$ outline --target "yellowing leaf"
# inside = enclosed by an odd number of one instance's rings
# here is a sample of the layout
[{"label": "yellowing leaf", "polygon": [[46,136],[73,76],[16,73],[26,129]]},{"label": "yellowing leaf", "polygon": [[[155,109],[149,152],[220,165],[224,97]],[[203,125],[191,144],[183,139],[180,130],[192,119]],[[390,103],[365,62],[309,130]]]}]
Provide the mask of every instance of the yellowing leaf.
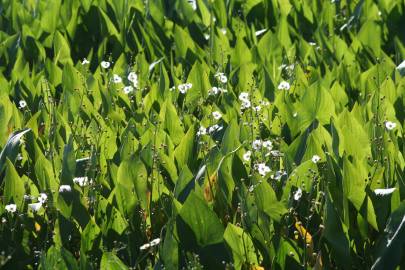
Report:
[{"label": "yellowing leaf", "polygon": [[215,174],[211,175],[206,184],[205,183],[204,192],[204,197],[207,202],[209,202],[213,201],[215,189],[217,182],[217,180],[218,176],[216,172]]},{"label": "yellowing leaf", "polygon": [[311,234],[303,227],[301,222],[300,221],[296,221],[295,224],[295,226],[300,235],[301,235],[302,239],[305,239],[305,243],[310,245],[313,246],[313,243]]},{"label": "yellowing leaf", "polygon": [[312,235],[309,233],[298,219],[296,219],[295,226],[301,237],[304,241],[306,246],[307,255],[310,259],[311,257],[311,261],[314,261],[313,252],[313,242]]},{"label": "yellowing leaf", "polygon": [[35,221],[34,227],[35,225],[35,231],[38,232],[41,230],[41,225],[36,222]]}]

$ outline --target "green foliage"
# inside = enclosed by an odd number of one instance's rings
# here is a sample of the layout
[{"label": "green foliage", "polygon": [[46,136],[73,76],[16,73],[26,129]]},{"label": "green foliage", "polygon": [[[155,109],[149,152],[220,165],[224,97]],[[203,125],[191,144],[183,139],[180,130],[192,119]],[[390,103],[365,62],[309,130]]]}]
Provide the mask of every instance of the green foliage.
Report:
[{"label": "green foliage", "polygon": [[351,269],[397,269],[405,267],[404,250],[405,161],[404,157],[405,87],[405,3],[399,0],[324,1],[262,0],[219,0],[171,1],[105,0],[29,1],[2,1],[0,19],[0,186],[0,268],[9,269]]}]

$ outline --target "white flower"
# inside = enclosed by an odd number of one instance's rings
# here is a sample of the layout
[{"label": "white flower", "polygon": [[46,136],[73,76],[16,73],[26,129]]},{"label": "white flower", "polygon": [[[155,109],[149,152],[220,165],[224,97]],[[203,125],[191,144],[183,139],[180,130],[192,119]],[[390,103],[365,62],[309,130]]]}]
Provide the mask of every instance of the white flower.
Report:
[{"label": "white flower", "polygon": [[135,82],[138,80],[138,77],[136,73],[134,72],[130,72],[127,77],[128,80],[134,83]]},{"label": "white flower", "polygon": [[159,244],[160,242],[160,238],[157,238],[155,239],[150,242],[151,246],[155,246]]},{"label": "white flower", "polygon": [[66,192],[71,192],[71,186],[69,185],[61,185],[59,188],[59,192],[61,193]]},{"label": "white flower", "polygon": [[284,69],[287,65],[285,64],[283,64],[277,68],[280,70]]},{"label": "white flower", "polygon": [[197,131],[197,136],[205,135],[207,132],[205,127],[204,126],[200,126],[198,133]]},{"label": "white flower", "polygon": [[248,100],[249,96],[249,93],[245,92],[241,92],[239,96],[239,98],[241,101]]},{"label": "white flower", "polygon": [[41,209],[42,205],[42,203],[40,202],[36,202],[38,203],[34,203],[28,204],[28,206],[33,212],[37,212]]},{"label": "white flower", "polygon": [[318,45],[314,42],[309,42],[308,44],[311,46],[315,46]]},{"label": "white flower", "polygon": [[223,115],[219,112],[217,111],[213,111],[215,112],[212,112],[212,117],[213,115],[214,119],[219,120],[222,116]]},{"label": "white flower", "polygon": [[145,250],[151,247],[150,243],[147,243],[143,245],[140,247],[140,250]]},{"label": "white flower", "polygon": [[262,141],[260,140],[254,140],[252,143],[252,147],[254,150],[258,150],[260,149],[262,145]]},{"label": "white flower", "polygon": [[283,81],[278,85],[278,89],[281,90],[289,90],[290,88],[290,84],[288,82],[284,81]]},{"label": "white flower", "polygon": [[47,194],[43,193],[40,193],[38,197],[38,201],[43,204],[44,203],[46,202],[48,197],[47,198]]},{"label": "white flower", "polygon": [[316,164],[317,163],[319,162],[321,158],[319,158],[321,157],[317,155],[313,155],[312,159],[311,157],[312,162]]},{"label": "white flower", "polygon": [[273,146],[272,142],[269,140],[267,140],[263,142],[262,145],[264,147],[268,149],[269,150],[271,150]]},{"label": "white flower", "polygon": [[133,92],[134,88],[131,86],[125,86],[123,89],[123,90],[125,94],[129,94],[129,93]]},{"label": "white flower", "polygon": [[185,85],[183,84],[182,84],[178,86],[179,91],[183,94],[185,94],[187,91],[187,89]]},{"label": "white flower", "polygon": [[272,178],[276,180],[280,180],[282,176],[284,176],[288,174],[284,171],[276,171],[274,176],[273,174],[271,177]]},{"label": "white flower", "polygon": [[244,154],[243,155],[243,159],[246,161],[250,161],[252,152],[250,150],[248,151]]},{"label": "white flower", "polygon": [[140,250],[145,250],[151,247],[158,245],[160,242],[160,238],[156,238],[158,239],[155,239],[150,242],[145,244],[140,247]]},{"label": "white flower", "polygon": [[261,110],[261,106],[259,105],[254,107],[253,106],[253,110],[257,112],[259,112]]},{"label": "white flower", "polygon": [[134,72],[130,72],[127,77],[128,80],[133,83],[134,87],[137,88],[138,86],[138,77],[136,73]]},{"label": "white flower", "polygon": [[293,115],[294,118],[296,118],[298,114],[297,112],[294,112]]},{"label": "white flower", "polygon": [[242,101],[241,110],[243,110],[251,107],[251,103],[250,101],[246,99],[247,100],[244,100]]},{"label": "white flower", "polygon": [[396,124],[395,122],[387,121],[385,123],[385,128],[386,126],[387,130],[392,130],[396,128]]},{"label": "white flower", "polygon": [[10,213],[12,213],[16,212],[17,208],[16,204],[9,204],[5,206],[5,210]]},{"label": "white flower", "polygon": [[18,108],[22,108],[21,109],[26,107],[27,106],[27,102],[25,100],[21,100],[19,101],[19,105],[20,107]]},{"label": "white flower", "polygon": [[375,194],[381,196],[388,195],[394,192],[396,188],[389,188],[385,189],[376,189],[374,190]]},{"label": "white flower", "polygon": [[106,61],[102,61],[101,63],[101,67],[105,69],[109,68],[110,66],[110,62]]},{"label": "white flower", "polygon": [[225,84],[226,82],[227,84],[227,80],[228,80],[226,76],[225,75],[221,75],[220,77],[219,75],[219,80],[220,82]]},{"label": "white flower", "polygon": [[85,57],[81,63],[83,65],[89,64],[91,62],[89,61],[88,61]]},{"label": "white flower", "polygon": [[212,87],[209,91],[208,94],[211,95],[215,95],[219,93],[220,92],[220,88],[216,87]]},{"label": "white flower", "polygon": [[226,28],[221,28],[221,31],[225,36],[227,32]]},{"label": "white flower", "polygon": [[210,127],[209,126],[208,133],[210,133],[210,134],[216,131],[219,131],[223,129],[223,127],[216,124],[214,125]]},{"label": "white flower", "polygon": [[401,70],[405,69],[405,60],[401,62],[396,68],[397,70],[401,72]]},{"label": "white flower", "polygon": [[225,82],[226,84],[228,80],[225,74],[220,72],[217,73],[213,76],[216,77],[220,82],[225,84]]},{"label": "white flower", "polygon": [[197,4],[196,0],[188,0],[188,2],[191,6],[193,10],[197,10]]},{"label": "white flower", "polygon": [[273,150],[268,153],[275,157],[282,157],[283,155],[283,153],[278,150]]},{"label": "white flower", "polygon": [[192,84],[190,83],[183,83],[185,84],[180,84],[178,87],[179,91],[183,94],[186,94],[188,90],[192,88]]},{"label": "white flower", "polygon": [[117,84],[122,82],[122,79],[119,75],[115,74],[113,76],[113,82]]},{"label": "white flower", "polygon": [[271,171],[269,167],[266,165],[264,164],[266,163],[258,163],[256,166],[258,171],[260,175],[264,176]]},{"label": "white flower", "polygon": [[294,193],[294,200],[298,201],[301,197],[302,196],[302,192],[301,188],[297,188],[299,189]]},{"label": "white flower", "polygon": [[87,185],[88,185],[89,181],[88,182],[88,177],[86,176],[84,177],[75,177],[73,180],[73,182],[77,184],[81,187],[83,187]]}]

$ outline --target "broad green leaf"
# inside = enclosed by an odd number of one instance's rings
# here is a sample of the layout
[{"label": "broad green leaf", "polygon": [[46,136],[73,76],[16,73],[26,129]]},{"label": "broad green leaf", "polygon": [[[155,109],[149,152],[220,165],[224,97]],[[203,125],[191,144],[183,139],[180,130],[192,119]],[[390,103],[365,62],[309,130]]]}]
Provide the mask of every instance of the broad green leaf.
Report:
[{"label": "broad green leaf", "polygon": [[216,215],[206,204],[202,199],[198,198],[194,192],[191,192],[180,211],[179,216],[184,223],[183,226],[177,225],[178,231],[178,235],[181,237],[193,237],[185,241],[193,241],[201,247],[219,243],[223,241],[223,237],[224,229],[220,221]]},{"label": "broad green leaf", "polygon": [[248,233],[241,228],[229,223],[225,231],[224,235],[224,239],[230,248],[232,252],[233,260],[235,269],[241,269],[243,265],[248,264],[256,264],[258,263],[254,245]]},{"label": "broad green leaf", "polygon": [[125,270],[129,268],[113,253],[111,252],[105,252],[102,257],[100,265],[100,269],[103,270]]},{"label": "broad green leaf", "polygon": [[25,193],[24,183],[23,181],[18,174],[12,162],[8,159],[6,161],[6,172],[4,182],[4,192],[5,202],[10,203],[14,202],[17,206],[17,209],[22,210],[21,207],[23,206],[23,202]]},{"label": "broad green leaf", "polygon": [[392,213],[387,223],[384,233],[383,237],[380,242],[377,250],[376,248],[377,257],[371,269],[375,270],[382,269],[396,269],[399,264],[403,261],[404,244],[405,238],[405,204],[403,201],[400,206]]},{"label": "broad green leaf", "polygon": [[189,168],[193,166],[189,166],[193,163],[193,157],[195,145],[194,140],[195,142],[195,129],[192,125],[189,129],[185,135],[181,140],[180,144],[177,147],[174,152],[174,155],[176,159],[178,169],[187,164]]},{"label": "broad green leaf", "polygon": [[329,196],[328,196],[326,200],[325,217],[325,229],[323,233],[323,236],[326,240],[328,246],[330,246],[334,259],[341,268],[345,269],[350,269],[350,260],[351,262],[349,240],[345,231],[345,226],[339,217],[334,205]]},{"label": "broad green leaf", "polygon": [[271,186],[265,181],[263,181],[256,186],[254,190],[254,194],[256,203],[258,208],[265,213],[276,222],[280,222],[282,218],[288,211],[284,204],[280,201],[278,201],[275,193]]},{"label": "broad green leaf", "polygon": [[79,269],[78,265],[75,258],[74,257],[69,251],[62,247],[58,248],[54,247],[56,246],[51,246],[46,253],[43,254],[40,260],[39,269],[51,269],[72,270]]},{"label": "broad green leaf", "polygon": [[0,153],[0,172],[2,172],[4,168],[6,161],[6,159],[8,159],[13,163],[15,160],[18,154],[19,148],[21,141],[22,136],[31,130],[31,129],[27,128],[29,129],[25,129],[12,133],[5,145]]}]

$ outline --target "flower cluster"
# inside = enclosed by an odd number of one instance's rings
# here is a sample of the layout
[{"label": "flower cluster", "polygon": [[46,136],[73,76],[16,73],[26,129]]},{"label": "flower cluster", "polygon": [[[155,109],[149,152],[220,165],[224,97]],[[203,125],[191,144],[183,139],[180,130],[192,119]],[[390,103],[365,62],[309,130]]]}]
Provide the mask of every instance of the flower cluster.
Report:
[{"label": "flower cluster", "polygon": [[160,238],[157,238],[155,239],[150,242],[145,244],[140,247],[140,250],[145,250],[155,246],[159,244],[160,242]]},{"label": "flower cluster", "polygon": [[241,106],[241,110],[247,109],[251,107],[251,103],[249,99],[249,94],[247,92],[243,92],[239,94],[239,99],[242,103]]},{"label": "flower cluster", "polygon": [[280,90],[284,90],[288,91],[290,88],[290,84],[288,82],[284,81],[283,81],[278,85],[278,89]]},{"label": "flower cluster", "polygon": [[203,136],[201,135],[211,134],[217,131],[219,131],[223,129],[223,126],[217,125],[219,124],[215,124],[208,128],[203,127],[205,126],[200,126],[200,127],[197,133],[197,136]]},{"label": "flower cluster", "polygon": [[188,93],[186,92],[192,88],[192,84],[190,83],[183,83],[185,84],[180,84],[178,87],[178,91],[179,89],[180,93],[184,94]]},{"label": "flower cluster", "polygon": [[82,177],[75,177],[73,180],[73,182],[77,184],[81,187],[84,187],[91,183],[88,179],[88,177],[86,176]]},{"label": "flower cluster", "polygon": [[229,92],[227,90],[223,88],[217,87],[213,86],[215,87],[213,87],[208,91],[208,95],[212,96],[216,95],[220,93],[225,93]]},{"label": "flower cluster", "polygon": [[217,73],[213,76],[218,79],[218,81],[224,84],[227,83],[228,80],[225,74],[220,72]]}]

